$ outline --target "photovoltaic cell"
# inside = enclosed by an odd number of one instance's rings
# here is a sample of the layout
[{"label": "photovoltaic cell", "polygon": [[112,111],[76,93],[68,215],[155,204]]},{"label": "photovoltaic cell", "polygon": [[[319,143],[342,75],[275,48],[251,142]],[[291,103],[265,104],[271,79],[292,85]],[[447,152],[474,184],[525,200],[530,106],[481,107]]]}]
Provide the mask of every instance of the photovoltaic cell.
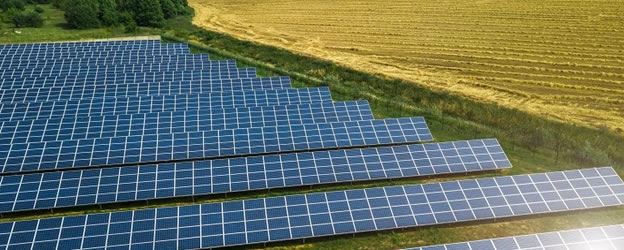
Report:
[{"label": "photovoltaic cell", "polygon": [[32,88],[0,89],[0,102],[43,102],[78,99],[108,98],[138,96],[146,96],[191,94],[207,92],[224,92],[291,88],[290,77],[271,77],[269,78],[245,78],[196,81],[156,82],[150,82],[119,84],[72,86],[45,88]]},{"label": "photovoltaic cell", "polygon": [[191,196],[307,185],[394,178],[423,176],[452,173],[461,173],[509,168],[511,165],[499,144],[495,139],[478,140],[396,146],[297,153],[234,158],[226,159],[111,168],[55,172],[0,177],[0,213],[27,210],[65,207],[85,205]]},{"label": "photovoltaic cell", "polygon": [[415,142],[431,141],[433,138],[422,117],[313,124],[209,131],[138,136],[117,137],[18,144],[11,144],[10,148],[0,148],[0,163],[3,167],[2,173],[11,173],[43,170],[143,164],[179,160],[204,159],[280,152],[282,153],[318,149],[327,149],[374,145],[386,145]]},{"label": "photovoltaic cell", "polygon": [[491,239],[441,245],[412,248],[409,250],[444,250],[448,249],[457,250],[527,250],[550,249],[589,250],[618,250],[624,248],[624,224],[594,227],[552,232]]},{"label": "photovoltaic cell", "polygon": [[0,57],[0,61],[10,61],[37,60],[41,60],[77,58],[104,58],[108,57],[131,56],[136,57],[140,56],[144,57],[148,56],[169,55],[178,55],[189,54],[189,50],[180,48],[181,49],[175,48],[177,49],[159,50],[154,50],[114,51],[105,51],[83,52],[45,53],[38,53],[15,55],[11,55],[3,57]]},{"label": "photovoltaic cell", "polygon": [[246,128],[254,128],[270,126],[281,126],[366,120],[372,120],[373,116],[367,101],[331,102],[283,106],[270,106],[229,109],[202,109],[191,111],[127,114],[123,115],[95,116],[76,116],[57,119],[32,120],[5,122],[0,123],[0,147],[13,144],[109,137],[164,134]]},{"label": "photovoltaic cell", "polygon": [[1,44],[0,48],[27,48],[50,47],[94,47],[99,46],[122,45],[129,46],[159,44],[161,39],[144,39],[142,40],[113,40],[91,41],[86,41],[80,42],[76,41],[62,42],[33,43],[15,44]]},{"label": "photovoltaic cell", "polygon": [[114,74],[140,72],[165,71],[165,72],[174,71],[209,70],[226,70],[236,68],[236,63],[232,60],[216,60],[212,61],[208,60],[203,61],[195,60],[189,61],[171,62],[166,64],[160,63],[138,64],[118,64],[96,65],[48,65],[41,67],[35,67],[21,68],[13,67],[0,70],[0,77],[37,77],[67,75],[75,75],[98,72]]},{"label": "photovoltaic cell", "polygon": [[130,114],[137,113],[189,111],[203,109],[285,105],[322,102],[330,102],[332,99],[328,88],[306,88],[304,89],[281,89],[250,91],[218,92],[212,92],[196,94],[158,96],[143,96],[131,97],[86,99],[44,102],[14,103],[0,103],[0,122],[8,121],[61,118],[69,116],[96,116]]},{"label": "photovoltaic cell", "polygon": [[202,75],[196,76],[181,73],[162,75],[164,74],[140,73],[120,74],[100,76],[89,76],[85,77],[67,76],[43,77],[12,78],[0,79],[0,84],[7,87],[0,87],[0,89],[31,88],[39,88],[82,87],[92,85],[111,85],[135,83],[164,82],[172,82],[185,81],[189,82],[206,81],[211,81],[235,79],[256,78],[256,71],[252,68],[240,69],[233,70],[232,74],[238,74],[229,77],[225,76],[203,77]]},{"label": "photovoltaic cell", "polygon": [[0,58],[4,58],[21,55],[38,54],[46,54],[69,53],[94,52],[105,51],[157,51],[166,52],[170,50],[185,49],[188,51],[188,44],[184,43],[175,43],[171,44],[155,44],[151,45],[130,47],[121,45],[86,47],[67,47],[63,48],[53,47],[25,48],[0,48]]},{"label": "photovoltaic cell", "polygon": [[98,249],[104,247],[129,249],[189,249],[239,245],[401,228],[550,213],[621,205],[624,193],[622,180],[612,168],[595,168],[581,170],[444,182],[428,184],[397,186],[316,193],[174,207],[155,208],[129,211],[82,215],[4,223],[0,224],[0,245],[30,249]]},{"label": "photovoltaic cell", "polygon": [[145,72],[116,73],[110,74],[106,72],[99,72],[68,76],[42,77],[18,77],[10,78],[8,77],[2,78],[2,84],[0,89],[21,88],[48,88],[60,86],[84,86],[85,84],[98,85],[102,85],[114,83],[119,83],[123,84],[130,83],[153,82],[184,81],[208,81],[213,79],[250,78],[256,77],[256,72],[255,68],[233,68],[225,70],[217,70],[189,71],[179,71],[161,72],[157,71]]},{"label": "photovoltaic cell", "polygon": [[177,62],[192,62],[209,61],[210,59],[209,54],[183,54],[179,55],[170,55],[148,56],[139,57],[135,56],[106,57],[102,58],[75,58],[43,60],[10,61],[0,61],[0,69],[11,68],[28,68],[58,66],[64,66],[62,67],[71,66],[99,65],[120,64],[122,65],[127,64],[154,64],[158,63],[165,64]]},{"label": "photovoltaic cell", "polygon": [[49,68],[11,69],[0,71],[0,77],[5,78],[25,78],[29,77],[74,76],[112,74],[110,75],[149,72],[185,72],[190,71],[209,72],[214,75],[219,72],[219,75],[232,75],[237,69],[235,64],[224,61],[212,61],[213,63],[206,63],[202,62],[196,63],[192,62],[188,63],[154,64],[109,65],[99,65],[76,68]]}]

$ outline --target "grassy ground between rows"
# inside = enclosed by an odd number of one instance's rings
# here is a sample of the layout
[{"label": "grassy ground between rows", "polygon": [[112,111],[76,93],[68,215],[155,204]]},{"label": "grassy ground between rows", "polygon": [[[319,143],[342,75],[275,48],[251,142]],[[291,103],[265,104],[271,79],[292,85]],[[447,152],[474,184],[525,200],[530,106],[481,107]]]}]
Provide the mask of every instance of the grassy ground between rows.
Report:
[{"label": "grassy ground between rows", "polygon": [[[275,48],[248,43],[222,35],[199,30],[191,25],[188,17],[182,17],[168,21],[165,34],[174,38],[186,39],[197,42],[199,46],[191,49],[195,52],[209,52],[212,59],[238,59],[240,67],[257,67],[260,76],[290,75],[295,87],[314,87],[324,83],[331,88],[333,100],[369,99],[376,118],[424,115],[434,136],[437,141],[497,137],[501,142],[514,167],[510,170],[482,175],[476,177],[506,174],[518,174],[573,169],[591,166],[579,163],[568,157],[563,157],[556,165],[554,158],[555,152],[547,148],[540,148],[536,151],[521,145],[499,128],[471,120],[465,120],[462,116],[433,109],[425,105],[414,105],[405,101],[408,97],[399,94],[415,90],[399,88],[398,93],[383,92],[373,85],[366,85],[366,78],[393,84],[394,80],[359,72],[340,75],[342,81],[314,81],[319,78],[314,73],[321,69],[309,66],[324,65],[328,72],[343,71],[342,67],[329,64],[319,59],[300,56]],[[501,221],[454,226],[419,228],[386,232],[361,234],[354,237],[332,237],[309,241],[304,244],[271,244],[275,249],[289,249],[294,247],[304,249],[387,249],[485,238],[617,223],[624,223],[623,208],[609,210],[591,211],[568,214],[541,216],[509,221]],[[368,187],[420,183],[456,179],[463,177],[449,177],[445,178],[411,178],[399,180],[389,180],[360,183],[308,187],[304,188],[239,194],[225,198],[202,198],[195,200],[176,200],[164,202],[155,202],[150,205],[135,205],[119,207],[106,206],[102,209],[91,208],[78,211],[34,214],[18,218],[5,218],[0,221],[28,219],[75,214],[80,214],[210,202],[228,200]],[[67,30],[63,27],[62,12],[46,6],[46,25],[39,29],[20,29],[21,34],[16,33],[6,26],[0,29],[0,43],[32,42],[62,40],[72,40],[117,37],[129,35],[121,33],[121,29],[101,29],[81,31]],[[143,29],[134,35],[160,34],[160,30]],[[284,69],[283,64],[295,64],[299,67]],[[615,164],[616,168],[621,176],[623,174],[621,165]],[[349,76],[363,77],[361,79],[348,79]],[[415,91],[428,91],[421,88]]]}]

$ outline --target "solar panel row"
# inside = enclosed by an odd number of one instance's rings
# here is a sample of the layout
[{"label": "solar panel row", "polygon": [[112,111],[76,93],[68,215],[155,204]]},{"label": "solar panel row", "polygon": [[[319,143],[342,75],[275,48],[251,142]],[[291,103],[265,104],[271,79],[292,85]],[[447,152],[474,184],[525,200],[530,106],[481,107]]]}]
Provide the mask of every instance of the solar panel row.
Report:
[{"label": "solar panel row", "polygon": [[250,128],[182,133],[131,136],[29,143],[15,143],[7,147],[0,148],[0,165],[2,165],[2,173],[8,173],[57,169],[95,167],[115,165],[143,164],[176,160],[203,159],[242,155],[297,151],[373,145],[383,145],[432,141],[433,138],[423,119],[419,117],[409,118],[328,123],[306,124],[302,125]]},{"label": "solar panel row", "polygon": [[[174,71],[164,72],[154,71],[118,73],[114,72],[88,72],[75,75],[64,75],[60,77],[51,76],[51,78],[39,77],[18,76],[14,77],[4,77],[0,89],[17,88],[33,88],[63,86],[80,86],[81,83],[89,83],[97,85],[108,84],[120,81],[121,84],[129,82],[146,82],[169,81],[184,81],[220,79],[239,78],[249,78],[256,77],[256,73],[255,68],[232,68],[225,70],[214,70],[208,69],[204,71],[197,70],[187,71]],[[51,83],[48,79],[52,79]],[[54,80],[59,79],[60,81]]]},{"label": "solar panel row", "polygon": [[595,168],[582,170],[445,182],[417,185],[395,186],[276,197],[185,206],[72,216],[4,223],[0,224],[0,245],[34,249],[95,249],[105,247],[111,249],[189,249],[239,245],[400,228],[443,224],[558,212],[621,205],[624,198],[623,182],[612,168]]},{"label": "solar panel row", "polygon": [[43,54],[66,53],[96,52],[103,51],[159,51],[164,52],[178,50],[188,50],[188,44],[182,43],[175,43],[171,44],[161,44],[143,45],[135,46],[115,45],[107,46],[85,47],[67,47],[63,48],[55,47],[23,48],[0,48],[0,58],[5,58],[18,55],[31,54]]},{"label": "solar panel row", "polygon": [[177,71],[208,70],[221,70],[236,69],[236,62],[231,60],[213,61],[207,62],[198,60],[196,61],[185,61],[165,64],[161,63],[147,64],[121,64],[99,65],[63,65],[44,67],[37,67],[21,68],[13,67],[0,70],[0,77],[25,77],[57,75],[61,74],[70,76],[75,75],[79,75],[88,73],[103,72],[114,74],[138,72],[143,72],[164,71],[162,72]]},{"label": "solar panel row", "polygon": [[241,79],[256,78],[254,69],[238,69],[239,75],[231,77],[224,76],[222,77],[207,77],[188,75],[182,75],[178,72],[175,74],[164,75],[160,74],[133,73],[129,74],[115,74],[104,76],[75,77],[77,76],[45,77],[40,78],[34,77],[5,79],[0,84],[5,87],[0,87],[0,89],[13,89],[36,88],[84,87],[87,86],[112,85],[124,85],[130,83],[176,82],[184,81],[187,82],[216,82],[226,80],[236,80]]},{"label": "solar panel row", "polygon": [[93,47],[111,45],[137,45],[148,44],[161,43],[160,39],[147,39],[143,40],[109,40],[91,41],[85,42],[81,41],[59,42],[30,43],[14,44],[0,44],[0,48],[19,48],[23,47],[27,48],[32,47]]},{"label": "solar panel row", "polygon": [[17,211],[120,202],[215,194],[242,191],[355,181],[422,176],[451,173],[461,173],[501,169],[512,167],[497,141],[493,139],[482,140],[460,141],[447,143],[415,144],[407,146],[398,146],[297,153],[262,156],[242,157],[226,159],[123,167],[42,173],[0,177],[0,213]]},{"label": "solar panel row", "polygon": [[94,58],[87,57],[85,58],[75,58],[43,60],[11,61],[0,61],[0,69],[11,68],[49,67],[59,65],[75,65],[78,67],[82,66],[95,65],[122,64],[150,64],[161,63],[165,64],[170,63],[178,63],[196,61],[209,61],[209,54],[182,54],[180,55],[164,55],[145,57],[126,56],[116,57]]},{"label": "solar panel row", "polygon": [[123,115],[93,116],[67,116],[60,119],[45,119],[4,122],[0,123],[0,147],[5,145],[37,142],[94,138],[142,135],[169,134],[179,132],[189,132],[276,126],[290,126],[307,124],[354,121],[363,120],[372,120],[373,116],[367,101],[330,102],[282,106],[271,106],[223,109],[219,108],[190,111],[127,114]]},{"label": "solar panel row", "polygon": [[587,228],[543,233],[483,240],[432,246],[413,248],[408,250],[505,250],[527,250],[550,249],[581,250],[620,250],[624,248],[624,224]]},{"label": "solar panel row", "polygon": [[305,89],[276,89],[252,91],[217,92],[206,92],[198,94],[191,94],[156,96],[145,96],[67,100],[47,102],[13,103],[0,103],[0,122],[7,121],[57,118],[68,116],[95,116],[139,113],[189,111],[202,109],[247,107],[254,106],[263,106],[286,105],[321,102],[331,102],[331,97],[328,88],[307,88]]},{"label": "solar panel row", "polygon": [[105,51],[83,52],[45,53],[47,54],[33,53],[29,54],[13,55],[2,57],[0,57],[0,61],[5,61],[38,60],[60,59],[73,58],[84,58],[88,57],[95,58],[116,57],[123,56],[131,56],[135,57],[140,56],[147,57],[145,56],[168,55],[183,55],[189,53],[188,49],[170,49],[168,50],[154,50],[146,51],[142,50],[128,51],[119,50],[121,51]]},{"label": "solar panel row", "polygon": [[28,88],[0,89],[0,102],[44,102],[77,99],[108,98],[138,96],[173,95],[189,94],[207,92],[228,92],[252,90],[277,89],[291,88],[290,78],[286,77],[272,77],[268,78],[247,78],[225,79],[202,81],[153,82],[99,85],[70,86],[43,88]]}]

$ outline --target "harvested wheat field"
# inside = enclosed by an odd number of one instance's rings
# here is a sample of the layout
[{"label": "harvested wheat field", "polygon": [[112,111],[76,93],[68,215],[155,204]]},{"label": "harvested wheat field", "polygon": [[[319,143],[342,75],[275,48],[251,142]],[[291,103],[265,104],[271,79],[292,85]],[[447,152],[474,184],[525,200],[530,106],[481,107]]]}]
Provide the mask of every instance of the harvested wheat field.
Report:
[{"label": "harvested wheat field", "polygon": [[409,80],[436,89],[462,94],[482,101],[493,102],[557,119],[595,127],[605,126],[621,132],[624,127],[624,14],[624,3],[620,0],[590,0],[450,1],[406,0],[388,1],[370,0],[366,1],[252,0],[189,0],[190,4],[196,11],[194,24],[239,38],[284,48],[300,53],[327,59],[356,69]]}]

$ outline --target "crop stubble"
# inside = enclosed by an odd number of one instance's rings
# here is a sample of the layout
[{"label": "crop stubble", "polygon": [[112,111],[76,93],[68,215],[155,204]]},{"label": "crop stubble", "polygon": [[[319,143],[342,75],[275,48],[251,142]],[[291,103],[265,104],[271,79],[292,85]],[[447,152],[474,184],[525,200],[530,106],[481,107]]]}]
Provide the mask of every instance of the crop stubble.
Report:
[{"label": "crop stubble", "polygon": [[484,101],[497,103],[557,119],[594,127],[606,126],[612,129],[624,129],[624,14],[624,2],[617,0],[586,0],[450,1],[401,0],[391,1],[370,0],[366,1],[252,0],[189,0],[196,13],[194,24],[241,38],[284,48],[304,54],[327,59],[360,70],[410,80],[435,89],[453,92]]}]

